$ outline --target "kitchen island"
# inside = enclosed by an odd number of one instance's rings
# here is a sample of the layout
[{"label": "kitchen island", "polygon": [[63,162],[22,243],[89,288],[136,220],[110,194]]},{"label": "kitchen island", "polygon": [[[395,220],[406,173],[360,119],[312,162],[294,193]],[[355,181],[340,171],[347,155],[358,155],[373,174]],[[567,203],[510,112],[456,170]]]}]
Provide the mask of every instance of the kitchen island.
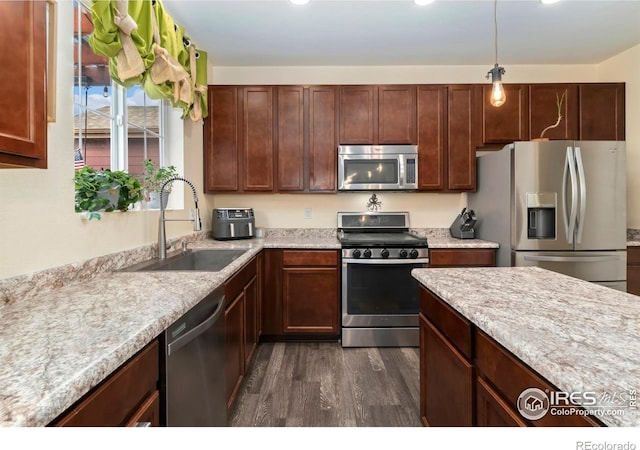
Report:
[{"label": "kitchen island", "polygon": [[[540,378],[554,390],[573,394],[572,400],[594,412],[586,418],[597,418],[593,423],[611,426],[640,426],[640,418],[636,397],[640,382],[640,298],[540,268],[488,268],[414,269],[412,274],[422,285],[421,319],[436,337],[426,339],[445,339],[448,347],[455,356],[453,368],[460,367],[465,390],[464,398],[473,404],[461,406],[463,419],[474,425],[487,419],[487,411],[472,410],[474,404],[482,406],[486,389],[491,390],[496,402],[504,407],[499,421],[489,413],[499,424],[540,425],[544,420],[525,420],[517,414],[513,397],[500,392],[501,386],[492,384],[489,374],[499,377],[510,370],[503,362],[508,360],[520,365],[517,373],[527,373],[531,380]],[[431,424],[424,416],[422,421],[432,425],[440,419],[436,410]],[[435,367],[427,376],[442,378]],[[444,326],[432,323],[443,318]],[[435,405],[422,405],[428,410]],[[421,398],[424,385],[421,379]]]}]

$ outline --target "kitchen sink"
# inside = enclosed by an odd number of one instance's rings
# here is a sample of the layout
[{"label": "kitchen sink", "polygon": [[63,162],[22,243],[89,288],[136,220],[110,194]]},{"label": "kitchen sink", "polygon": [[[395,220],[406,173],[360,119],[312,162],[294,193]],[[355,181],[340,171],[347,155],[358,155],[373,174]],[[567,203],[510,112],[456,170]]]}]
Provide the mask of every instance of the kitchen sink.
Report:
[{"label": "kitchen sink", "polygon": [[122,271],[129,272],[158,271],[207,271],[216,272],[221,270],[248,250],[244,249],[197,249],[170,255],[165,259],[155,259],[147,261],[122,269]]}]

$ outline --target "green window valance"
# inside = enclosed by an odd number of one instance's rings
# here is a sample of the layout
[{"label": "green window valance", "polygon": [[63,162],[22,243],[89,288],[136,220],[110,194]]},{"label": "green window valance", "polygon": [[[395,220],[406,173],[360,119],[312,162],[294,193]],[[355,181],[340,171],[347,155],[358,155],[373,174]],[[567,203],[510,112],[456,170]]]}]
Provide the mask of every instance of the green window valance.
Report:
[{"label": "green window valance", "polygon": [[111,78],[119,84],[125,87],[140,85],[149,97],[156,99],[169,99],[172,105],[183,110],[182,119],[190,118],[196,122],[207,116],[207,55],[205,51],[198,49],[187,35],[183,27],[176,24],[164,8],[160,0],[97,0],[92,3],[91,10],[94,30],[89,37],[89,43],[95,53],[109,58],[109,70]]}]

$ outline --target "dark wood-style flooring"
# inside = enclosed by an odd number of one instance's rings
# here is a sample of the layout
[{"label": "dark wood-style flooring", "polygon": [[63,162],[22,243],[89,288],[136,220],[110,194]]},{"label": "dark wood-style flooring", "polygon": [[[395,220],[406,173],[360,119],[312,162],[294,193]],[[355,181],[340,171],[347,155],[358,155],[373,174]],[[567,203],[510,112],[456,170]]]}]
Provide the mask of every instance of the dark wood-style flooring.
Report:
[{"label": "dark wood-style flooring", "polygon": [[352,427],[367,426],[398,427],[421,426],[419,415],[419,353],[417,348],[342,348],[339,343],[264,343],[259,345],[255,359],[244,381],[230,416],[230,425],[240,427],[266,426],[275,427],[287,426],[300,427]]}]

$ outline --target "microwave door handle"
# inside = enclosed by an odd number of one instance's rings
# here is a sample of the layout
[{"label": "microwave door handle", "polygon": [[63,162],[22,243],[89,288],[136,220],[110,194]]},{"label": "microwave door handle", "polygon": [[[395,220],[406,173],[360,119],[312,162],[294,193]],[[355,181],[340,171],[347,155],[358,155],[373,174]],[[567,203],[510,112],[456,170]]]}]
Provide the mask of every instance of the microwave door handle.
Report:
[{"label": "microwave door handle", "polygon": [[406,163],[405,156],[403,155],[399,155],[398,160],[399,177],[398,184],[401,189],[404,185],[406,168]]},{"label": "microwave door handle", "polygon": [[576,243],[581,244],[582,235],[583,231],[586,212],[586,205],[587,195],[585,175],[584,167],[581,156],[581,151],[580,147],[575,147],[575,156],[578,174],[580,191],[579,204],[579,217],[577,221],[577,230]]},{"label": "microwave door handle", "polygon": [[[575,168],[575,163],[571,146],[567,148],[564,169],[562,187],[562,201],[565,230],[567,237],[567,242],[571,245],[573,242],[573,237],[575,229],[576,216],[577,192]],[[569,216],[567,216],[567,194],[566,190],[567,182],[567,175],[571,176],[570,177],[572,191],[571,194],[571,211]]]}]

